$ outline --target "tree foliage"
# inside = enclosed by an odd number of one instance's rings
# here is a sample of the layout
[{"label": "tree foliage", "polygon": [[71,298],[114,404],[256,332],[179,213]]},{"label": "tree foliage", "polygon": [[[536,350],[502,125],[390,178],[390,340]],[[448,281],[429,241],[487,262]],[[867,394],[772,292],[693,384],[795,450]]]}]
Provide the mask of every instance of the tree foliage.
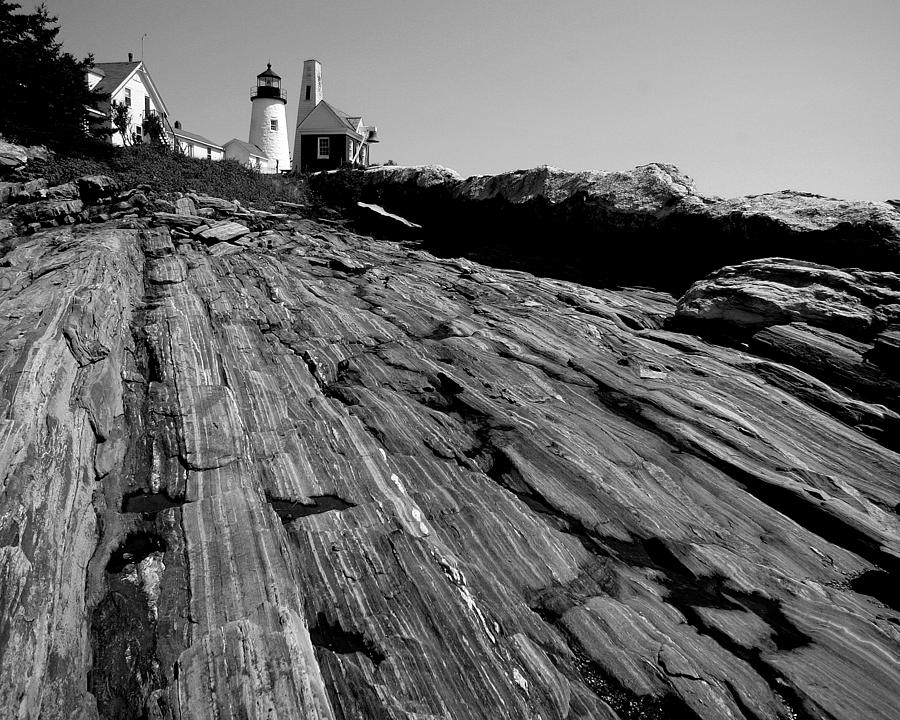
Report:
[{"label": "tree foliage", "polygon": [[162,122],[158,114],[152,114],[143,118],[143,131],[150,139],[153,144],[162,144],[165,136],[165,130]]},{"label": "tree foliage", "polygon": [[9,140],[29,144],[47,144],[53,146],[69,146],[77,144],[86,137],[88,124],[87,106],[95,106],[100,96],[89,90],[86,83],[86,71],[94,65],[92,56],[79,61],[71,54],[63,51],[57,36],[59,32],[58,18],[50,15],[44,5],[39,6],[32,12],[21,12],[21,5],[7,0],[0,0],[0,94],[4,108],[0,112],[0,133]]},{"label": "tree foliage", "polygon": [[129,133],[132,117],[130,107],[123,103],[112,101],[111,108],[111,120],[113,125],[122,137],[123,145],[127,146],[132,144]]}]

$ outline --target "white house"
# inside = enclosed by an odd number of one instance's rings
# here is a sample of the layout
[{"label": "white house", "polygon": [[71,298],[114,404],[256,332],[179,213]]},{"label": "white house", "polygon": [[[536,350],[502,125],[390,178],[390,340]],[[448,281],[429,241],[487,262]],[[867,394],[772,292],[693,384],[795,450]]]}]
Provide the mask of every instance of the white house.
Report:
[{"label": "white house", "polygon": [[118,146],[125,144],[121,135],[114,127],[111,120],[112,102],[120,103],[130,108],[131,120],[127,133],[130,142],[134,144],[149,140],[144,128],[145,119],[153,114],[161,118],[165,143],[194,158],[213,160],[222,160],[225,155],[223,147],[198,134],[184,130],[178,122],[171,124],[167,108],[143,61],[134,61],[130,52],[128,62],[116,62],[98,63],[87,73],[88,86],[104,96],[96,108],[89,108],[94,123],[113,131],[111,138],[112,144]]},{"label": "white house", "polygon": [[[163,127],[169,131],[168,111],[162,98],[151,78],[143,61],[134,61],[130,52],[128,62],[116,62],[98,63],[86,74],[89,88],[102,93],[104,97],[96,108],[91,111],[96,123],[115,132],[110,115],[112,103],[117,102],[129,106],[131,113],[131,123],[128,130],[129,139],[141,143],[144,138],[143,120],[151,115],[159,115],[163,122]],[[114,145],[121,146],[125,144],[120,133],[113,132],[111,140]]]},{"label": "white house", "polygon": [[176,121],[170,135],[167,131],[169,144],[177,143],[176,148],[189,157],[217,161],[225,158],[225,148],[200,135],[183,129],[180,122]]},{"label": "white house", "polygon": [[226,159],[232,159],[247,167],[263,172],[271,172],[269,160],[261,148],[248,142],[242,141],[236,138],[224,143],[224,155]]}]

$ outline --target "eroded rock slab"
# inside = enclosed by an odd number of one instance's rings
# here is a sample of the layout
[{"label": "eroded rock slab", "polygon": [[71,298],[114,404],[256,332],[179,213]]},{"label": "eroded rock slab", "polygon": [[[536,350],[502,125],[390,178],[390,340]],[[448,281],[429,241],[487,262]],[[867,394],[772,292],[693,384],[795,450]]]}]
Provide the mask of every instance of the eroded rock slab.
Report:
[{"label": "eroded rock slab", "polygon": [[[309,718],[704,718],[893,718],[900,696],[900,615],[890,588],[900,568],[900,457],[865,427],[893,412],[787,350],[778,360],[760,357],[766,333],[780,333],[779,345],[832,342],[863,365],[873,341],[841,334],[871,307],[865,299],[835,327],[814,324],[809,297],[742,347],[673,330],[675,299],[649,289],[604,290],[433,255],[294,216],[287,231],[266,233],[266,242],[220,253],[167,227],[116,229],[107,224],[41,231],[16,241],[0,268],[0,353],[5,409],[0,449],[0,717]],[[872,274],[870,288],[894,290]]]}]

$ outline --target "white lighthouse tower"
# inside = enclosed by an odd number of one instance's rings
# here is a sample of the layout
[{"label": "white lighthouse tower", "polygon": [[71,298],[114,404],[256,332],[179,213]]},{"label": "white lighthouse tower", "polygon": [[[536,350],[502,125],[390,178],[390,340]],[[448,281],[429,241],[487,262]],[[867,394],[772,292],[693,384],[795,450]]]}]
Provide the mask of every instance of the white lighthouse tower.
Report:
[{"label": "white lighthouse tower", "polygon": [[286,120],[286,94],[281,87],[281,77],[272,70],[271,64],[267,64],[267,69],[257,76],[257,85],[251,89],[252,110],[249,137],[249,144],[258,146],[269,160],[268,172],[289,171],[291,167]]}]

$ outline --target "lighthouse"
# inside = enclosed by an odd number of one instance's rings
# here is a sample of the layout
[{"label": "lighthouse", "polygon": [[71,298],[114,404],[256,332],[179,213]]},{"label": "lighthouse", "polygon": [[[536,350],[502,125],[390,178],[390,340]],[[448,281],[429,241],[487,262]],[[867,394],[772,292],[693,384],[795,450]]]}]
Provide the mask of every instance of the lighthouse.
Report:
[{"label": "lighthouse", "polygon": [[257,85],[251,89],[251,102],[252,106],[249,139],[249,143],[260,148],[268,159],[268,172],[272,173],[289,170],[291,166],[286,119],[286,94],[281,86],[281,77],[272,70],[271,64],[267,64],[267,69],[257,76]]}]

